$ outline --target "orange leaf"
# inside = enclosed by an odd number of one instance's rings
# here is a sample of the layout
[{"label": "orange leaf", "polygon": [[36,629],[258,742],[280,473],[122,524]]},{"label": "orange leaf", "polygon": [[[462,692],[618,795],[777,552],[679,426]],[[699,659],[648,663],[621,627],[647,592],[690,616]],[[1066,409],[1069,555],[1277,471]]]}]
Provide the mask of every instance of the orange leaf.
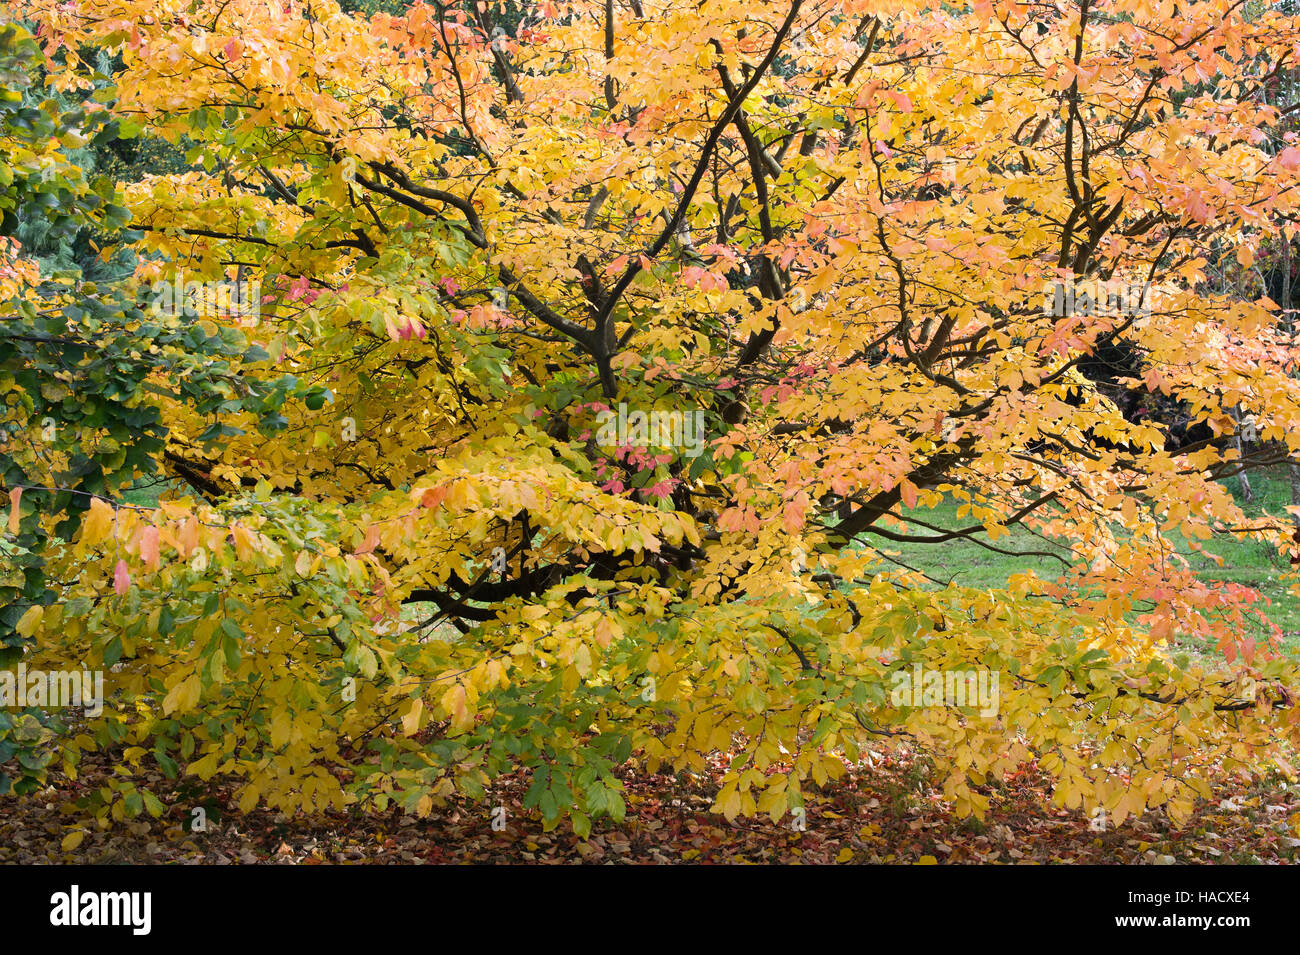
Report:
[{"label": "orange leaf", "polygon": [[23,489],[22,487],[16,487],[11,490],[9,495],[11,506],[8,522],[8,531],[12,534],[17,534],[19,530],[19,521],[20,517],[19,504]]},{"label": "orange leaf", "polygon": [[147,568],[152,571],[157,569],[159,564],[159,531],[156,526],[148,525],[142,532],[139,539],[139,553]]},{"label": "orange leaf", "polygon": [[198,544],[199,526],[197,519],[191,516],[180,529],[178,540],[182,556],[188,558]]},{"label": "orange leaf", "polygon": [[366,534],[362,544],[355,552],[357,554],[366,554],[370,553],[375,549],[379,542],[379,528],[377,524],[372,524],[367,527]]},{"label": "orange leaf", "polygon": [[917,500],[917,488],[909,481],[905,479],[900,483],[900,494],[905,505],[910,509],[915,508]]}]

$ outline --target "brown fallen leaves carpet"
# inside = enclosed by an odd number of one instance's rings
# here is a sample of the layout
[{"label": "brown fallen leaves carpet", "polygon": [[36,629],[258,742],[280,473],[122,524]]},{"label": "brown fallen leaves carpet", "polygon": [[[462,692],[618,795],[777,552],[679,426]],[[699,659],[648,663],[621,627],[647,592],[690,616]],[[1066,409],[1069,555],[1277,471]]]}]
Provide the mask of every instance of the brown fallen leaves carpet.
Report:
[{"label": "brown fallen leaves carpet", "polygon": [[[1158,811],[1106,831],[1093,831],[1081,813],[1052,807],[1042,774],[1029,765],[1003,785],[987,789],[992,805],[985,821],[955,819],[905,755],[882,755],[821,794],[809,793],[804,831],[795,831],[790,816],[775,824],[767,816],[730,823],[708,810],[722,770],[690,777],[624,773],[628,813],[622,825],[600,820],[587,840],[578,839],[565,825],[546,833],[537,814],[520,808],[526,780],[504,779],[482,803],[454,802],[421,819],[398,810],[376,815],[339,813],[313,818],[263,811],[239,815],[227,790],[212,788],[198,801],[175,783],[155,788],[165,807],[158,819],[146,816],[101,829],[74,805],[76,792],[98,785],[111,768],[109,760],[86,761],[76,782],[60,778],[41,793],[21,798],[0,798],[0,863],[193,864],[687,863],[698,864],[755,863],[1128,863],[1291,863],[1300,844],[1300,788],[1280,781],[1226,781],[1215,801],[1202,804],[1189,824],[1178,830]],[[207,831],[187,831],[195,804],[205,807]],[[492,806],[506,807],[504,831],[492,831]]]}]

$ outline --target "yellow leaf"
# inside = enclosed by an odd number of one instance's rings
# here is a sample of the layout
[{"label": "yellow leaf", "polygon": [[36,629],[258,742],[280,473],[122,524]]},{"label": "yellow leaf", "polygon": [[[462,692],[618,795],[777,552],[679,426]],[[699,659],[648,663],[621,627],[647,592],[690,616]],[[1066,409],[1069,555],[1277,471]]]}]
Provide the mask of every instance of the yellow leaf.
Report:
[{"label": "yellow leaf", "polygon": [[255,784],[248,784],[242,791],[238,801],[238,807],[241,813],[249,813],[256,807],[259,795],[259,791]]},{"label": "yellow leaf", "polygon": [[108,537],[111,531],[114,520],[114,509],[106,502],[98,498],[92,498],[89,511],[83,523],[81,541],[88,546],[96,544]]},{"label": "yellow leaf", "polygon": [[30,637],[40,623],[44,610],[41,605],[32,605],[21,617],[14,628],[22,637]]},{"label": "yellow leaf", "polygon": [[403,732],[409,736],[414,735],[419,730],[419,720],[424,708],[423,699],[418,697],[413,700],[410,708],[406,714],[402,717]]},{"label": "yellow leaf", "polygon": [[70,852],[76,849],[82,842],[85,836],[85,830],[79,829],[71,832],[63,838],[61,845],[62,852]]},{"label": "yellow leaf", "polygon": [[715,810],[723,814],[728,821],[734,821],[741,811],[741,799],[738,789],[733,785],[727,785],[719,794],[715,806]]},{"label": "yellow leaf", "polygon": [[216,772],[218,764],[218,753],[214,751],[209,753],[202,758],[190,764],[187,769],[188,774],[198,775],[202,780],[206,781]]},{"label": "yellow leaf", "polygon": [[586,644],[580,644],[575,654],[574,660],[576,668],[579,674],[585,677],[591,672],[591,664],[592,664],[590,651]]},{"label": "yellow leaf", "polygon": [[852,849],[847,847],[840,850],[836,858],[837,863],[846,863],[852,860],[855,854]]},{"label": "yellow leaf", "polygon": [[773,822],[777,821],[785,814],[788,803],[788,794],[783,781],[766,789],[758,801],[758,811],[769,815]]},{"label": "yellow leaf", "polygon": [[473,717],[469,710],[465,687],[458,683],[447,691],[442,698],[441,704],[451,717],[451,730],[456,731],[462,731],[469,728],[473,721]]},{"label": "yellow leaf", "polygon": [[279,747],[288,743],[292,733],[292,715],[287,711],[281,711],[272,719],[271,730],[271,742],[274,747]]},{"label": "yellow leaf", "polygon": [[164,714],[168,715],[175,711],[185,712],[191,709],[197,704],[201,691],[200,679],[196,674],[191,676],[173,686],[163,701]]}]

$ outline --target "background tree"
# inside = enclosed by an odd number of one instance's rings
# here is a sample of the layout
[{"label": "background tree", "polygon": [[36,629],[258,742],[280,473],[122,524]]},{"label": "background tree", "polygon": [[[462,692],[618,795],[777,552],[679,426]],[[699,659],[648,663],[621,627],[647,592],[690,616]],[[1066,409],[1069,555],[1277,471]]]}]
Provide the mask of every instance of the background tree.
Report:
[{"label": "background tree", "polygon": [[[29,32],[11,23],[0,28],[0,69],[6,92],[0,103],[0,158],[6,190],[0,205],[4,224],[0,234],[0,485],[8,496],[8,538],[0,547],[5,558],[0,584],[0,658],[7,667],[21,661],[30,625],[43,608],[58,600],[63,580],[46,576],[49,556],[61,552],[94,500],[115,498],[136,479],[156,472],[162,459],[166,432],[156,394],[210,414],[236,409],[258,414],[262,427],[274,426],[274,411],[296,383],[282,376],[272,389],[236,370],[259,355],[234,329],[221,329],[210,336],[180,315],[151,323],[139,306],[131,275],[135,260],[122,229],[128,212],[114,202],[115,183],[86,173],[88,151],[119,140],[121,130],[106,110],[89,101],[71,105],[65,97],[43,96],[32,88],[41,54]],[[20,793],[41,780],[50,755],[43,745],[61,724],[38,706],[0,713],[0,761],[15,760]],[[0,792],[8,791],[13,780],[0,772]]]}]

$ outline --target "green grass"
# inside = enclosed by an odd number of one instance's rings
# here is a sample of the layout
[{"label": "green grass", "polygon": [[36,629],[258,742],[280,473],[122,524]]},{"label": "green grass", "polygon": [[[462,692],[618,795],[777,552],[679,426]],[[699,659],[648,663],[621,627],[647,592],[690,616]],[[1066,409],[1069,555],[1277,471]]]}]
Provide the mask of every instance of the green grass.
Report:
[{"label": "green grass", "polygon": [[[997,553],[979,545],[989,540],[983,533],[975,539],[960,538],[940,544],[878,544],[902,561],[938,580],[981,589],[1002,587],[1011,574],[1033,570],[1040,578],[1055,579],[1063,569],[1060,561],[1030,553],[1034,551],[1057,552],[1068,559],[1068,552],[1019,525],[996,541],[996,546],[1010,554]],[[1193,552],[1181,535],[1174,531],[1168,537],[1202,580],[1230,582],[1254,588],[1270,601],[1264,612],[1283,630],[1283,643],[1291,654],[1300,654],[1300,600],[1288,592],[1288,584],[1281,577],[1291,569],[1287,560],[1267,545],[1225,534],[1203,542],[1206,551],[1223,559],[1222,567],[1206,554]],[[1240,484],[1233,478],[1224,483],[1248,515],[1284,515],[1291,496],[1285,473],[1279,471],[1252,474],[1253,502],[1247,503],[1240,497]],[[905,512],[918,519],[946,528],[961,528],[975,523],[970,516],[957,517],[957,502],[949,499],[936,507]],[[1258,638],[1266,634],[1262,625],[1250,628]],[[932,533],[914,525],[916,533]]]},{"label": "green grass", "polygon": [[181,483],[163,478],[153,478],[139,481],[122,495],[123,501],[128,504],[151,507],[156,506],[160,496],[169,486],[177,490]]}]

